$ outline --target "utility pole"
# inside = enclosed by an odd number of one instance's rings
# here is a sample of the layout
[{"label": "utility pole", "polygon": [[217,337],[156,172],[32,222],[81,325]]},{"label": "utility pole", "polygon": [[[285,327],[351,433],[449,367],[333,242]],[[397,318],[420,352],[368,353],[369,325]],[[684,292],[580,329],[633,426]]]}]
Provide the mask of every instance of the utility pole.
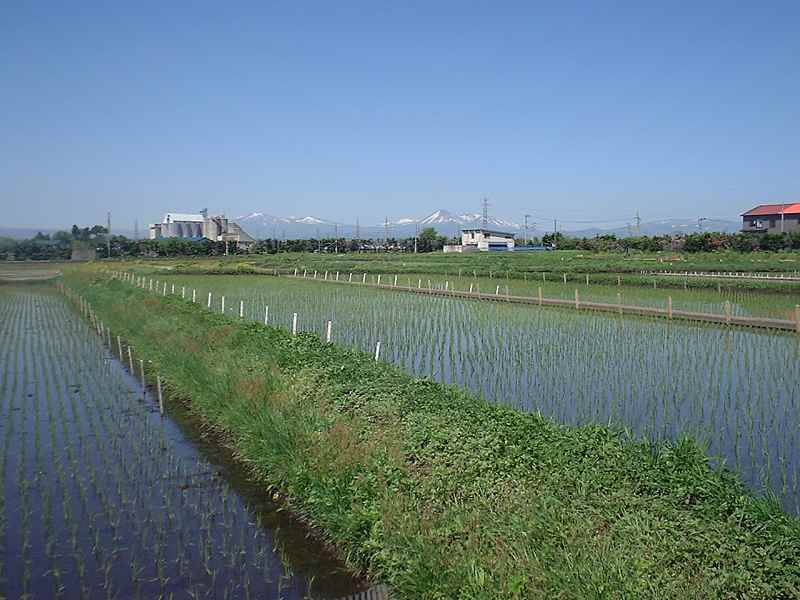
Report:
[{"label": "utility pole", "polygon": [[338,224],[334,224],[335,234],[335,253],[338,254],[338,245],[339,237]]},{"label": "utility pole", "polygon": [[785,204],[781,204],[781,217],[780,228],[781,234],[784,234],[784,223],[785,219],[784,215],[785,209]]},{"label": "utility pole", "polygon": [[419,228],[419,224],[417,221],[415,224],[414,251],[415,255],[418,251],[418,246]]},{"label": "utility pole", "polygon": [[553,224],[554,222],[554,227],[553,231],[554,233],[554,237],[557,233],[557,219],[554,219]]},{"label": "utility pole", "polygon": [[640,226],[641,220],[638,209],[636,212],[635,220],[636,224],[636,233],[637,237],[641,237],[641,230]]},{"label": "utility pole", "polygon": [[532,216],[529,214],[525,214],[524,217],[524,245],[528,245],[528,219]]},{"label": "utility pole", "polygon": [[111,211],[107,211],[107,258],[111,258]]},{"label": "utility pole", "polygon": [[388,217],[389,216],[385,217],[384,230],[384,250],[388,252],[388,242],[389,224]]}]

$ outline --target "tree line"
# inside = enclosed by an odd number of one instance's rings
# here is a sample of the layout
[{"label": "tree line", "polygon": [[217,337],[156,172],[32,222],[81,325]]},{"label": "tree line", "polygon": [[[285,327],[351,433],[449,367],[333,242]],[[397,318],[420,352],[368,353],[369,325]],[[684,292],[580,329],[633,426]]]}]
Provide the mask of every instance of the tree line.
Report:
[{"label": "tree line", "polygon": [[[81,228],[74,224],[70,231],[58,231],[50,235],[39,232],[32,238],[24,240],[0,238],[0,260],[69,260],[73,246],[79,244],[94,246],[98,258],[107,258],[110,240],[111,257],[221,256],[226,254],[296,252],[347,253],[356,252],[418,252],[423,253],[441,251],[445,244],[459,244],[460,240],[439,235],[434,228],[426,228],[415,238],[359,239],[332,238],[287,240],[273,239],[259,240],[246,249],[238,248],[236,244],[206,240],[191,240],[176,238],[167,238],[155,240],[134,240],[118,235],[107,236],[107,231],[102,225]],[[601,235],[591,238],[573,238],[558,232],[524,242],[517,241],[518,245],[541,245],[558,249],[593,252],[668,251],[694,253],[732,250],[742,252],[800,250],[800,231],[789,234],[717,233],[711,232],[672,236],[646,236],[619,238],[613,235]]]}]

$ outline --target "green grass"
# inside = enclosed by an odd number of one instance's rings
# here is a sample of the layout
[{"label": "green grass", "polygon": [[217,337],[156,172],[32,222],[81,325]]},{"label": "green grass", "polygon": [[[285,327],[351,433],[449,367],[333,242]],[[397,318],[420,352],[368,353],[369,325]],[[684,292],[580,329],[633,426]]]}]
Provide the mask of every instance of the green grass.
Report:
[{"label": "green grass", "polygon": [[209,313],[180,299],[155,297],[121,283],[94,280],[77,271],[66,282],[90,301],[100,318],[139,349],[169,383],[171,398],[181,398],[210,425],[224,432],[231,446],[259,480],[285,494],[291,507],[323,532],[353,569],[369,572],[394,587],[398,598],[763,598],[800,596],[800,522],[782,513],[775,502],[753,499],[733,475],[711,469],[702,448],[687,439],[672,445],[637,443],[605,427],[562,427],[540,416],[489,405],[458,389],[411,378],[392,366],[374,363],[367,355],[322,344],[313,334],[293,337],[281,331]]}]

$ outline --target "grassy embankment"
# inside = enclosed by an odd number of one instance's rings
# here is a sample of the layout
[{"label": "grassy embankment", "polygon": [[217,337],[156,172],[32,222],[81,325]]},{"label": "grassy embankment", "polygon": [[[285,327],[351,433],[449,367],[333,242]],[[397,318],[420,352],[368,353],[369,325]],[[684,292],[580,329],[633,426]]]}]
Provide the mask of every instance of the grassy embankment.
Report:
[{"label": "grassy embankment", "polygon": [[291,508],[318,527],[354,569],[370,573],[391,585],[400,598],[436,598],[621,597],[640,598],[797,597],[800,593],[800,522],[781,513],[776,504],[751,498],[732,474],[711,471],[702,449],[689,441],[653,448],[602,427],[564,428],[538,416],[484,404],[460,390],[412,378],[386,364],[376,364],[367,356],[326,345],[308,334],[294,338],[281,331],[212,314],[178,299],[152,296],[122,283],[93,280],[85,270],[70,273],[65,282],[91,302],[101,319],[152,361],[150,368],[167,379],[172,398],[185,400],[210,426],[220,430],[257,479],[286,495]]}]

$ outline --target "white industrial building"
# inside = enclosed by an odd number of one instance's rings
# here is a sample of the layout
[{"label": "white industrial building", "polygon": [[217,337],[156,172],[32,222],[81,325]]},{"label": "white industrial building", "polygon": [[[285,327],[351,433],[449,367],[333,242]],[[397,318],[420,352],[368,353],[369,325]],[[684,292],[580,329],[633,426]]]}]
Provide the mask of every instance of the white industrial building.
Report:
[{"label": "white industrial building", "polygon": [[208,216],[207,211],[195,214],[185,213],[166,213],[161,223],[157,223],[149,225],[149,239],[177,238],[194,240],[207,239],[214,241],[232,242],[241,245],[248,245],[256,241],[236,223],[227,219],[224,215]]},{"label": "white industrial building", "polygon": [[515,247],[514,233],[496,231],[482,228],[476,228],[474,229],[463,229],[461,233],[461,245],[446,245],[443,252],[461,252],[486,251],[513,251]]}]

